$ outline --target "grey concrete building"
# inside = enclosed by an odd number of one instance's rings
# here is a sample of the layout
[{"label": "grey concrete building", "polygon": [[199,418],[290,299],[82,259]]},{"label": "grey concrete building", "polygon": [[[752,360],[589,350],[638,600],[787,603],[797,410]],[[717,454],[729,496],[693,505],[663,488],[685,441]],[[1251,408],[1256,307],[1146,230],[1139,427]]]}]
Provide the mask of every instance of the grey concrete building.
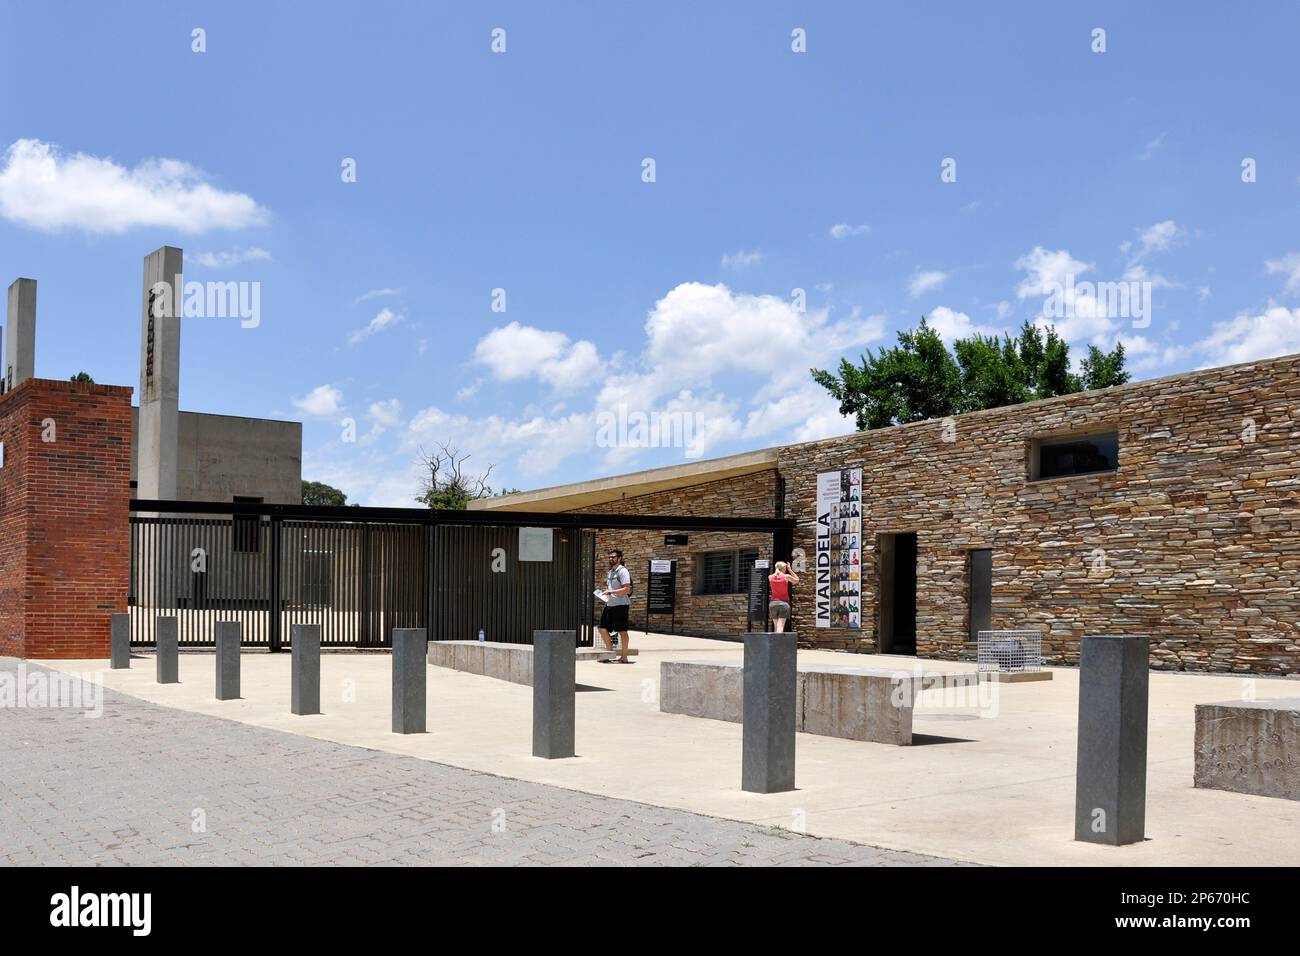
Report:
[{"label": "grey concrete building", "polygon": [[[236,498],[259,498],[267,504],[296,504],[301,502],[301,465],[302,425],[298,422],[180,411],[177,424],[175,497],[180,500],[215,501],[232,501]],[[132,481],[138,483],[139,408],[132,408]]]}]

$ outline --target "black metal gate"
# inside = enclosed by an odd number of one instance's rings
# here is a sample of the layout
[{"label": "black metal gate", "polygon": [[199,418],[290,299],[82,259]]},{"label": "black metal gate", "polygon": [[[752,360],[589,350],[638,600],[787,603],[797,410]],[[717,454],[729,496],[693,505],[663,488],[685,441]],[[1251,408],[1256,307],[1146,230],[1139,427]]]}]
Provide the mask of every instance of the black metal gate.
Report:
[{"label": "black metal gate", "polygon": [[[679,527],[792,533],[793,523],[778,519],[722,519],[471,512],[164,501],[132,501],[129,600],[133,644],[152,645],[157,617],[176,616],[181,645],[213,645],[217,621],[240,621],[245,645],[278,650],[291,644],[294,624],[319,624],[324,646],[379,648],[391,646],[391,631],[400,627],[425,628],[431,640],[474,640],[480,635],[493,642],[531,643],[534,629],[573,629],[581,646],[591,646],[596,615],[591,592],[597,580],[594,527]],[[551,560],[520,561],[520,532],[525,527],[551,530]]]},{"label": "black metal gate", "polygon": [[237,515],[227,518],[132,515],[130,597],[133,643],[152,645],[154,622],[157,616],[176,616],[181,645],[213,644],[216,621],[240,621],[246,646],[289,647],[294,624],[318,624],[323,646],[390,647],[393,627],[423,627],[434,640],[473,640],[482,632],[492,642],[530,643],[535,629],[576,629],[583,643],[590,642],[590,555],[595,533],[573,529],[555,529],[552,561],[518,561],[518,528],[494,526],[447,526],[359,521],[281,520]]}]

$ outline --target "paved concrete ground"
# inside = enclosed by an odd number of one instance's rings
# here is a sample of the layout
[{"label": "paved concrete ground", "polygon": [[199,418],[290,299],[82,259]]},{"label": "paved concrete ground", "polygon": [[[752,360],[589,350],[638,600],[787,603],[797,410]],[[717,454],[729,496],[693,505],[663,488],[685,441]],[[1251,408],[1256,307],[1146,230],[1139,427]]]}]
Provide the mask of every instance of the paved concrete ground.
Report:
[{"label": "paved concrete ground", "polygon": [[[797,791],[771,796],[740,791],[741,725],[658,711],[659,661],[675,659],[741,660],[739,644],[636,633],[632,644],[643,652],[636,665],[578,664],[577,759],[550,761],[531,758],[531,688],[436,667],[428,668],[428,735],[390,734],[390,662],[384,654],[325,654],[322,658],[322,715],[298,718],[289,713],[289,655],[244,654],[242,701],[215,702],[212,653],[181,654],[179,685],[154,684],[152,657],[136,658],[130,671],[102,671],[106,684],[154,702],[267,727],[569,789],[888,848],[987,864],[1037,865],[1160,866],[1300,865],[1300,802],[1193,788],[1193,710],[1197,702],[1296,696],[1297,680],[1154,672],[1151,681],[1146,842],[1119,848],[1073,842],[1078,671],[1059,667],[1050,682],[997,685],[998,697],[972,706],[923,698],[915,722],[917,746],[900,747],[799,734],[797,748]],[[911,668],[915,659],[800,650],[800,663]],[[69,670],[104,669],[106,662],[55,662]],[[974,669],[974,664],[930,662],[941,669]]]},{"label": "paved concrete ground", "polygon": [[[106,689],[100,717],[69,707],[5,707],[0,717],[0,864],[285,865],[318,864],[576,865],[941,865],[948,861],[719,819],[490,775],[155,705]],[[20,662],[0,657],[0,679],[20,673]],[[44,681],[50,672],[28,664],[24,673]]]}]

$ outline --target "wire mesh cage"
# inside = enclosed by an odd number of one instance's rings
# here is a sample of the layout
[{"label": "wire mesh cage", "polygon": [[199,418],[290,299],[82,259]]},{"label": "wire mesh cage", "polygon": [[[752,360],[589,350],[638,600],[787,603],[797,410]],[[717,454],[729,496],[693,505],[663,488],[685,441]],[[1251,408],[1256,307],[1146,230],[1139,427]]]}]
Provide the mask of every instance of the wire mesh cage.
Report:
[{"label": "wire mesh cage", "polygon": [[980,630],[977,636],[977,668],[979,672],[1026,672],[1042,670],[1041,629],[1020,629],[1016,630]]}]

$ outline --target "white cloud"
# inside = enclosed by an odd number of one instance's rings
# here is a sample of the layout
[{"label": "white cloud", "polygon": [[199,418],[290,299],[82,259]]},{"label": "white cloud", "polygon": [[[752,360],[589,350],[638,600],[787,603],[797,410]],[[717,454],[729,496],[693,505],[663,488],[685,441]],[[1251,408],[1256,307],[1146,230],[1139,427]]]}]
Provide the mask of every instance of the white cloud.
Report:
[{"label": "white cloud", "polygon": [[383,330],[404,320],[404,315],[396,313],[387,308],[383,308],[365,327],[353,331],[349,336],[349,345],[355,345],[369,337]]},{"label": "white cloud", "polygon": [[215,229],[238,229],[266,223],[268,213],[246,194],[223,191],[209,184],[197,168],[176,159],[147,159],[130,169],[110,160],[81,153],[67,154],[54,145],[34,139],[19,139],[8,148],[0,174],[0,216],[21,225],[50,232],[72,229],[93,233],[121,233],[136,227],[166,228],[193,235]]},{"label": "white cloud", "polygon": [[721,261],[722,268],[740,269],[758,264],[762,259],[762,253],[758,251],[747,251],[743,250],[731,255],[723,254]]},{"label": "white cloud", "polygon": [[558,390],[574,389],[591,384],[598,374],[601,364],[595,344],[585,340],[573,342],[563,333],[538,329],[513,321],[506,326],[491,330],[476,346],[473,360],[488,367],[499,381],[516,381],[534,377]]},{"label": "white cloud", "polygon": [[1286,276],[1284,288],[1284,293],[1289,295],[1300,293],[1300,252],[1291,252],[1278,259],[1266,260],[1266,267],[1270,274],[1280,273]]},{"label": "white cloud", "polygon": [[481,472],[490,464],[500,466],[509,457],[523,475],[540,475],[554,469],[564,459],[574,454],[591,452],[596,429],[594,417],[588,414],[575,414],[552,420],[539,414],[516,422],[494,415],[479,419],[448,413],[435,405],[417,412],[409,424],[403,447],[412,453],[419,445],[437,441],[449,442],[463,453],[471,454],[469,470]]},{"label": "white cloud", "polygon": [[853,225],[846,223],[837,223],[831,227],[829,231],[831,236],[837,240],[843,240],[847,238],[868,234],[870,231],[870,226],[865,224]]},{"label": "white cloud", "polygon": [[1149,282],[1152,289],[1169,288],[1179,288],[1181,284],[1172,281],[1160,274],[1150,272],[1145,265],[1135,264],[1126,269],[1122,279],[1132,282]]},{"label": "white cloud", "polygon": [[[1142,231],[1139,236],[1140,247],[1137,251],[1132,261],[1135,263],[1152,253],[1167,251],[1172,245],[1186,238],[1186,230],[1181,227],[1173,220],[1167,220],[1154,224]],[[1120,247],[1126,252],[1126,248]]]},{"label": "white cloud", "polygon": [[1235,364],[1276,356],[1300,353],[1300,308],[1292,309],[1270,304],[1262,313],[1253,315],[1243,311],[1230,320],[1214,324],[1209,335],[1197,343],[1197,348],[1207,356],[1211,366]]},{"label": "white cloud", "polygon": [[[824,309],[799,314],[787,299],[735,292],[723,284],[682,283],[671,290],[648,310],[642,339],[625,342],[626,351],[602,360],[591,342],[575,342],[562,333],[513,323],[485,334],[472,356],[490,372],[487,381],[540,381],[564,388],[597,385],[566,400],[531,403],[518,416],[460,414],[436,404],[417,410],[402,427],[396,409],[370,407],[375,436],[384,422],[393,421],[393,439],[386,454],[367,436],[353,446],[333,445],[311,458],[313,475],[329,475],[333,456],[347,455],[348,493],[372,504],[408,504],[418,489],[419,471],[413,466],[419,447],[447,441],[471,456],[471,471],[495,465],[492,484],[534,486],[568,459],[583,457],[587,474],[611,474],[628,469],[645,456],[679,460],[720,453],[724,443],[737,440],[800,441],[853,431],[853,421],[838,414],[837,403],[809,378],[808,368],[833,366],[841,356],[884,336],[884,318],[855,310],[837,321]],[[692,423],[686,446],[655,450],[631,445],[603,447],[602,419],[619,413],[621,404],[625,415],[675,415]],[[341,393],[331,400],[324,387],[295,403],[320,408],[342,406]],[[457,400],[479,391],[482,379],[460,390]]]},{"label": "white cloud", "polygon": [[209,268],[225,268],[238,264],[254,261],[268,261],[273,260],[271,254],[265,250],[257,247],[239,248],[218,252],[202,252],[192,255],[192,261],[197,265]]},{"label": "white cloud", "polygon": [[379,426],[390,427],[397,424],[400,419],[401,409],[400,399],[394,398],[388,400],[372,403],[367,410],[369,415]]},{"label": "white cloud", "polygon": [[402,294],[404,289],[386,288],[373,289],[368,291],[354,300],[352,304],[356,305],[368,300],[379,297],[394,296]]},{"label": "white cloud", "polygon": [[1162,133],[1147,143],[1137,155],[1138,159],[1144,161],[1150,160],[1154,154],[1163,144],[1166,134]]},{"label": "white cloud", "polygon": [[[521,419],[457,417],[433,406],[411,419],[410,434],[451,434],[496,461],[508,456],[533,473],[547,471],[572,454],[597,456],[605,468],[617,469],[646,453],[638,447],[596,447],[601,414],[678,414],[689,417],[695,428],[691,456],[706,454],[728,440],[794,430],[795,436],[837,434],[853,428],[838,412],[836,402],[808,378],[809,367],[833,365],[842,354],[883,336],[885,323],[880,316],[864,316],[856,309],[846,318],[833,322],[825,309],[799,314],[787,299],[734,292],[726,286],[687,282],[674,287],[649,310],[644,327],[645,339],[639,354],[602,363],[592,342],[574,342],[562,333],[512,324],[488,333],[476,346],[474,360],[488,367],[498,381],[521,381],[533,378],[565,389],[591,384],[604,368],[620,363],[617,373],[598,380],[600,388],[589,409],[562,414],[564,408],[526,409]],[[470,395],[477,385],[461,391]]]},{"label": "white cloud", "polygon": [[1052,325],[1061,337],[1069,342],[1091,341],[1102,342],[1111,340],[1120,326],[1107,314],[1108,310],[1088,289],[1077,287],[1078,277],[1094,269],[1094,265],[1076,259],[1066,250],[1049,251],[1037,246],[1013,264],[1027,274],[1017,287],[1016,294],[1019,299],[1044,296],[1042,308],[1034,323],[1042,329]]},{"label": "white cloud", "polygon": [[916,299],[929,292],[937,290],[942,287],[949,277],[947,273],[940,271],[916,271],[910,278],[908,284],[908,293],[910,298]]},{"label": "white cloud", "polygon": [[1155,369],[1167,367],[1185,358],[1191,351],[1188,347],[1179,345],[1162,345],[1140,335],[1118,337],[1124,346],[1127,366],[1134,372],[1147,372]]},{"label": "white cloud", "polygon": [[337,413],[342,406],[343,395],[340,390],[329,384],[325,384],[317,387],[305,396],[292,399],[292,404],[306,414],[318,417],[326,417]]},{"label": "white cloud", "polygon": [[1000,327],[974,324],[967,313],[955,311],[945,306],[938,306],[928,311],[926,316],[927,322],[948,345],[960,338],[968,338],[976,334],[987,337],[992,336],[1000,336],[1007,330]]},{"label": "white cloud", "polygon": [[774,396],[748,413],[743,434],[745,438],[764,439],[785,432],[791,442],[803,442],[850,433],[856,428],[853,418],[839,414],[838,404],[824,389],[809,378]]},{"label": "white cloud", "polygon": [[1065,286],[1068,276],[1078,276],[1094,269],[1093,264],[1074,259],[1067,250],[1048,251],[1040,246],[1036,246],[1014,263],[1014,268],[1026,272],[1027,276],[1020,282],[1016,290],[1017,298],[1022,300],[1034,296],[1047,296],[1056,288]]}]

